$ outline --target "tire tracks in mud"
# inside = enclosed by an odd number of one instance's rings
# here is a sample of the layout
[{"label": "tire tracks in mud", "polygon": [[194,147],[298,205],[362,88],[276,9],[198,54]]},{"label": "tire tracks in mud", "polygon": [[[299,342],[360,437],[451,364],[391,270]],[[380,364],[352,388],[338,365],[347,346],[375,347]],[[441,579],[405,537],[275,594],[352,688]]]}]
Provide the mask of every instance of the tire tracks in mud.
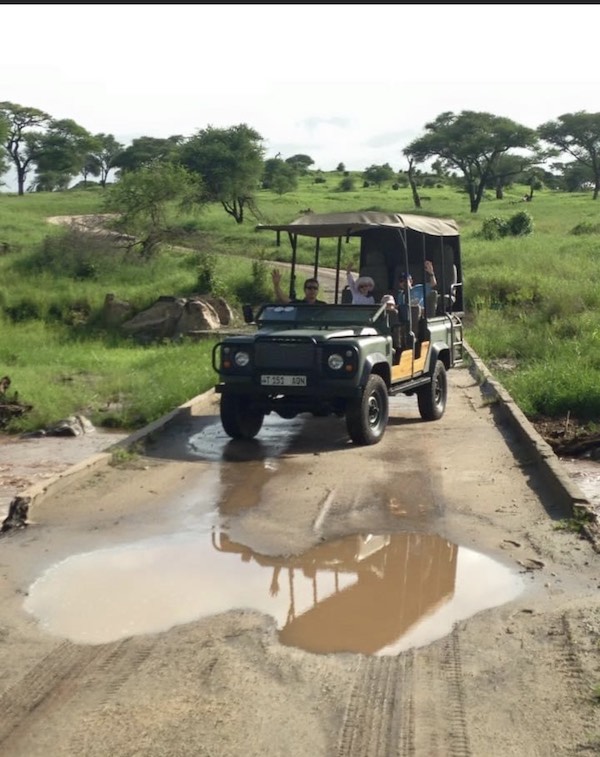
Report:
[{"label": "tire tracks in mud", "polygon": [[90,718],[97,719],[103,708],[108,705],[123,685],[152,652],[155,641],[128,640],[101,646],[80,646],[67,642],[62,643],[42,659],[15,684],[0,697],[0,756],[47,754],[86,754],[86,735],[80,724]]},{"label": "tire tracks in mud", "polygon": [[426,754],[430,757],[471,757],[467,729],[467,720],[458,636],[455,630],[445,641],[425,650],[413,650],[394,657],[365,658],[359,664],[354,685],[350,693],[338,746],[337,757],[415,757]]}]

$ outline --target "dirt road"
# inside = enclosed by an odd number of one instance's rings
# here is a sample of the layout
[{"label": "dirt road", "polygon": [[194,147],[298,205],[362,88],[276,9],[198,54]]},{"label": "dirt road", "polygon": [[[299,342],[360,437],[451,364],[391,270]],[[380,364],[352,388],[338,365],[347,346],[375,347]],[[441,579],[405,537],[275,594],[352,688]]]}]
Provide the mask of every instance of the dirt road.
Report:
[{"label": "dirt road", "polygon": [[[0,750],[2,757],[95,756],[342,757],[535,757],[600,754],[599,686],[600,682],[600,563],[591,543],[569,530],[555,528],[572,514],[510,427],[499,424],[470,372],[461,368],[450,373],[449,405],[442,421],[423,424],[409,398],[395,399],[384,441],[375,447],[357,448],[347,443],[343,420],[320,419],[268,425],[255,444],[238,445],[222,437],[214,397],[180,415],[162,434],[150,436],[146,450],[121,467],[101,467],[68,479],[33,504],[30,527],[1,537]],[[282,638],[282,622],[251,606],[251,563],[282,564],[354,535],[410,535],[417,552],[431,538],[480,554],[514,575],[521,589],[510,602],[488,596],[487,608],[456,622],[447,631],[431,628],[434,639],[394,653],[310,652]],[[51,578],[74,555],[79,555],[79,576],[87,576],[85,559],[97,555],[106,584],[83,584],[81,593],[93,601],[59,608],[49,600],[39,613],[65,610],[75,629],[84,629],[91,642],[73,641],[77,632],[58,634],[23,606],[35,598],[34,584],[47,569]],[[107,594],[120,598],[132,562],[150,581],[148,603],[164,612],[165,630],[112,629],[109,641],[95,641],[97,606]],[[182,540],[210,533],[217,543],[237,544],[238,598],[219,614],[189,618],[212,591],[220,599],[220,577],[205,569],[190,577]],[[183,567],[171,584],[167,568],[155,574],[152,562],[167,537],[178,546],[170,568]],[[374,592],[371,608],[358,606],[350,624],[395,597]],[[420,565],[416,598],[428,591],[427,566]],[[408,577],[400,572],[385,585],[402,594]],[[430,624],[443,623],[438,605],[428,611]],[[317,564],[311,575],[318,593],[320,574]],[[475,579],[477,562],[466,573]],[[129,546],[134,552],[109,552]],[[196,552],[211,550],[207,541]]]}]

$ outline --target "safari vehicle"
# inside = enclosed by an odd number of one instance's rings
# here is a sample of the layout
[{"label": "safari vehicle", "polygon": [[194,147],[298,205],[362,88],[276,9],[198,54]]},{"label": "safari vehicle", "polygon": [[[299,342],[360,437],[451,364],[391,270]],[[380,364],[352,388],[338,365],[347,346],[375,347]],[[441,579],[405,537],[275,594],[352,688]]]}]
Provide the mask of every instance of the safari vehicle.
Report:
[{"label": "safari vehicle", "polygon": [[[318,278],[322,240],[335,240],[335,289],[332,304],[270,303],[261,306],[255,314],[246,308],[246,322],[256,324],[254,333],[227,337],[213,348],[213,367],[220,379],[214,390],[220,395],[220,417],[225,432],[234,439],[250,439],[257,435],[267,414],[274,412],[287,420],[303,413],[344,418],[350,439],[357,445],[375,444],[383,438],[388,419],[390,395],[416,395],[421,419],[429,421],[442,418],[447,402],[447,371],[463,361],[463,302],[459,231],[455,221],[422,216],[374,212],[347,212],[327,214],[305,214],[287,225],[258,225],[257,230],[274,230],[279,245],[282,233],[287,233],[291,248],[290,299],[295,299],[299,237],[314,238],[314,277]],[[360,275],[373,277],[375,305],[355,305],[344,301],[342,251],[343,245],[359,245]],[[401,272],[410,272],[414,284],[425,284],[425,260],[432,261],[438,285],[426,293],[424,305],[400,304],[395,313],[379,302],[385,293],[396,293]],[[358,257],[355,250],[344,253],[344,257]]]}]

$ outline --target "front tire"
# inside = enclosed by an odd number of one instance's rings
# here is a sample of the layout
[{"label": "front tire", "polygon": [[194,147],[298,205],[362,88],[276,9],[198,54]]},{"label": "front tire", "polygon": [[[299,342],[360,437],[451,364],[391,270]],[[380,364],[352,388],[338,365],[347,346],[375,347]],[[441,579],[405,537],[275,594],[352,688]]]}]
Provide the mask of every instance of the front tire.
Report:
[{"label": "front tire", "polygon": [[443,415],[446,407],[448,386],[447,381],[447,373],[444,365],[439,359],[436,363],[430,383],[422,387],[417,390],[418,407],[422,419],[428,421],[439,420]]},{"label": "front tire", "polygon": [[234,439],[251,439],[255,437],[261,429],[264,419],[264,413],[250,407],[248,399],[238,395],[224,393],[221,397],[220,408],[220,416],[223,427],[228,436]]},{"label": "front tire", "polygon": [[386,382],[379,375],[371,375],[368,380],[362,396],[358,399],[350,401],[346,410],[346,422],[348,433],[352,441],[358,445],[370,445],[378,443],[383,437],[388,420],[389,412],[389,400]]}]

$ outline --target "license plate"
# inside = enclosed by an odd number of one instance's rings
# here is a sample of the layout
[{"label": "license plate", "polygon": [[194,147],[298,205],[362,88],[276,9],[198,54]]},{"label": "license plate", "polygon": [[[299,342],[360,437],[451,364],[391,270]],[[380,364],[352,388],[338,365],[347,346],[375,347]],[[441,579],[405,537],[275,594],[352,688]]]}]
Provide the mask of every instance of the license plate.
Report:
[{"label": "license plate", "polygon": [[297,386],[302,387],[307,386],[307,377],[302,375],[261,375],[261,385],[272,386]]}]

